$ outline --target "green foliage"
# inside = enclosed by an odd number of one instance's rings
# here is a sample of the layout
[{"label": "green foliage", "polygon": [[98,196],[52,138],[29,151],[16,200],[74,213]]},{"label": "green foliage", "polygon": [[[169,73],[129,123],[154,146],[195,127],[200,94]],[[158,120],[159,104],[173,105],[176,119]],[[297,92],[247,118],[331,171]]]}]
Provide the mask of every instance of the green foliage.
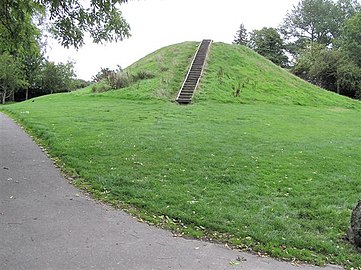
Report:
[{"label": "green foliage", "polygon": [[284,49],[285,49],[283,41],[280,35],[275,28],[267,28],[265,27],[260,30],[253,30],[250,35],[249,46],[258,53],[263,56],[270,60],[274,63],[278,65],[283,67],[287,66],[288,60],[287,56],[285,54]]},{"label": "green foliage", "polygon": [[112,89],[119,89],[124,88],[130,86],[133,82],[133,78],[129,72],[121,70],[116,71],[118,72],[111,72],[107,78],[107,82],[108,82]]},{"label": "green foliage", "polygon": [[40,74],[39,79],[40,86],[44,93],[50,93],[50,94],[58,92],[67,92],[72,90],[72,84],[75,76],[74,69],[74,64],[71,62],[55,64],[56,63],[47,61],[42,65]]},{"label": "green foliage", "polygon": [[338,16],[337,20],[339,23],[339,34],[341,34],[343,28],[347,20],[348,20],[355,15],[360,12],[361,12],[361,5],[359,1],[357,0],[339,0],[336,2],[336,6],[338,10],[337,16]]},{"label": "green foliage", "polygon": [[316,43],[326,45],[334,44],[336,38],[339,38],[343,27],[346,20],[355,14],[360,9],[360,5],[357,0],[339,0],[335,2],[331,0],[302,0],[289,12],[288,12],[280,28],[282,33],[287,41],[287,47],[290,53],[297,55],[301,50],[306,48],[311,43]]},{"label": "green foliage", "polygon": [[119,89],[126,88],[139,81],[147,79],[154,78],[154,74],[150,72],[141,70],[134,74],[133,74],[128,70],[123,70],[119,65],[117,70],[112,70],[108,68],[103,68],[93,77],[93,81],[98,83],[103,82],[104,83],[93,87],[93,92],[105,92],[109,90],[114,90]]},{"label": "green foliage", "polygon": [[88,6],[79,0],[71,0],[64,4],[64,1],[58,0],[40,0],[41,5],[45,8],[45,12],[49,15],[52,28],[51,29],[52,32],[61,44],[65,47],[73,46],[77,48],[84,44],[84,34],[88,32],[95,43],[114,41],[118,41],[130,36],[130,27],[123,17],[119,7],[122,3],[126,3],[128,0],[91,0]]},{"label": "green foliage", "polygon": [[3,1],[0,7],[0,53],[7,52],[17,57],[25,53],[32,48],[38,46],[38,40],[40,36],[40,31],[34,22],[35,22],[37,16],[42,14],[43,8],[39,5],[37,1],[21,0],[15,1]]},{"label": "green foliage", "polygon": [[5,104],[5,100],[12,95],[13,95],[16,90],[21,87],[25,87],[27,84],[20,68],[20,64],[16,62],[16,59],[12,56],[6,53],[0,55],[0,100],[2,104]]},{"label": "green foliage", "polygon": [[345,25],[341,39],[342,45],[345,50],[346,50],[352,60],[353,58],[360,68],[361,66],[361,30],[360,32],[361,26],[361,11],[360,11],[348,20]]},{"label": "green foliage", "polygon": [[233,44],[243,45],[247,45],[248,43],[248,34],[246,29],[243,24],[241,24],[239,29],[238,29],[234,38]]},{"label": "green foliage", "polygon": [[127,2],[127,0],[92,0],[87,4],[79,0],[60,1],[62,0],[18,0],[16,1],[4,1],[0,8],[0,17],[2,18],[0,22],[0,42],[5,43],[10,50],[18,50],[17,46],[28,45],[35,37],[41,35],[36,25],[43,25],[46,20],[50,23],[51,32],[64,47],[73,46],[78,49],[84,42],[84,37],[85,33],[89,33],[95,43],[106,41],[118,41],[129,36],[130,27],[124,19],[119,8],[120,4]]},{"label": "green foliage", "polygon": [[341,56],[337,62],[338,65],[336,69],[337,75],[336,80],[337,92],[344,95],[361,100],[361,68],[353,60],[348,57],[343,57]]},{"label": "green foliage", "polygon": [[43,60],[41,38],[48,29],[60,43],[65,47],[73,46],[78,49],[84,42],[84,36],[87,32],[96,43],[104,41],[118,41],[129,36],[130,29],[118,7],[127,0],[91,0],[86,3],[80,0],[61,1],[57,0],[20,0],[12,1],[6,0],[1,3],[0,8],[0,54],[8,53],[14,57],[21,67],[27,83],[20,92],[21,99],[27,99],[30,92],[35,96],[48,93],[68,91],[75,87],[73,69],[69,64],[50,64]]},{"label": "green foliage", "polygon": [[324,45],[316,43],[306,48],[301,51],[298,58],[296,63],[295,64],[292,68],[292,72],[296,75],[306,80],[315,84],[317,83],[312,80],[312,76],[309,73],[313,66],[320,57],[320,52],[325,49],[326,49]]},{"label": "green foliage", "polygon": [[[92,77],[92,81],[95,82],[99,82],[105,80],[107,80],[108,76],[113,72],[114,72],[114,71],[108,68],[101,68],[101,69],[96,75]],[[118,70],[121,70],[121,67],[118,67]]]},{"label": "green foliage", "polygon": [[71,90],[76,90],[84,88],[90,85],[91,83],[88,81],[81,79],[74,79],[73,81],[72,79],[71,86]]},{"label": "green foliage", "polygon": [[311,42],[315,42],[326,45],[330,44],[335,33],[338,29],[334,22],[334,15],[336,12],[336,8],[332,0],[302,0],[287,14],[285,19],[281,28],[283,33],[286,37],[299,39]]},{"label": "green foliage", "polygon": [[360,5],[357,0],[340,0],[336,2],[329,0],[302,0],[286,17],[281,28],[282,33],[289,39],[287,50],[295,56],[294,66],[292,69],[294,73],[303,78],[328,90],[336,92],[357,99],[360,95],[360,83],[359,83],[361,63],[361,47],[360,42],[361,38],[360,33],[361,26]]},{"label": "green foliage", "polygon": [[112,89],[112,88],[108,83],[104,81],[101,81],[95,84],[93,84],[91,89],[93,93],[99,93],[106,92]]},{"label": "green foliage", "polygon": [[36,14],[42,14],[43,9],[36,1],[19,0],[15,1],[3,1],[0,7],[0,53],[7,53],[13,56],[21,69],[27,83],[22,89],[18,89],[18,93],[25,92],[25,97],[27,100],[29,88],[33,88],[35,84],[35,78],[40,66],[42,60],[40,39],[41,33],[36,24],[38,18]]},{"label": "green foliage", "polygon": [[293,68],[293,72],[300,77],[331,91],[354,98],[358,98],[360,95],[361,86],[360,82],[361,80],[361,70],[353,60],[349,57],[345,51],[341,50],[330,49],[320,44],[314,44],[301,53],[297,63]]},{"label": "green foliage", "polygon": [[133,74],[134,81],[136,81],[148,79],[154,78],[155,76],[154,74],[148,71],[141,71],[143,70],[139,71],[134,75]]}]

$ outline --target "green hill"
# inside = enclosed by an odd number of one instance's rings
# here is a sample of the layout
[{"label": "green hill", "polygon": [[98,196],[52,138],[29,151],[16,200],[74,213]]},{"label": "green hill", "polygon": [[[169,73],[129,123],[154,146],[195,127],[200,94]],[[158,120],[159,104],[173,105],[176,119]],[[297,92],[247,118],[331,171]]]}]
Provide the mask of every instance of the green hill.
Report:
[{"label": "green hill", "polygon": [[[126,70],[130,73],[146,72],[154,74],[153,78],[138,81],[127,88],[101,93],[92,93],[92,86],[75,92],[44,96],[22,103],[0,106],[0,109],[16,119],[45,146],[61,168],[75,179],[74,183],[92,193],[94,197],[121,207],[147,221],[193,237],[216,240],[246,250],[251,250],[287,260],[300,260],[317,264],[331,263],[357,268],[361,267],[361,257],[354,247],[344,240],[349,224],[351,211],[361,194],[360,176],[361,144],[361,103],[318,88],[295,77],[244,47],[216,43],[212,45],[207,68],[192,105],[180,106],[173,102],[197,48],[197,42],[186,42],[161,49],[135,63]],[[239,86],[241,90],[239,97],[234,97],[233,92]]]},{"label": "green hill", "polygon": [[[245,104],[266,103],[282,105],[293,104],[307,106],[330,106],[352,108],[360,108],[359,102],[319,88],[298,78],[287,71],[278,67],[271,62],[246,47],[221,43],[212,44],[206,69],[199,88],[195,95],[194,102],[204,102],[209,101],[227,103],[241,103]],[[187,42],[163,48],[147,56],[125,69],[132,74],[142,71],[151,72],[155,77],[151,79],[145,80],[118,91],[113,91],[104,95],[117,96],[124,99],[142,100],[153,99],[174,100],[186,74],[198,44],[194,42]],[[235,98],[234,93],[236,88],[240,88],[240,96]]]},{"label": "green hill", "polygon": [[[212,47],[209,57],[208,66],[202,86],[197,96],[197,100],[207,100],[227,102],[253,103],[289,104],[317,106],[327,106],[358,107],[359,103],[338,95],[314,86],[300,79],[244,46],[215,43]],[[233,89],[239,87],[241,91],[240,96],[235,98]]]}]

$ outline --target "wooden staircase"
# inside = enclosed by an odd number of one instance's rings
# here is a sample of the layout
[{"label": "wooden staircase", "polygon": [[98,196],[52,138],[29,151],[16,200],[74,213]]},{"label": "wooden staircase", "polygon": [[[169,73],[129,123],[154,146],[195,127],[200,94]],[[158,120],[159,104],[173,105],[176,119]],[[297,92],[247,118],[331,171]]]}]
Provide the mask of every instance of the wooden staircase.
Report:
[{"label": "wooden staircase", "polygon": [[187,104],[191,103],[194,93],[198,85],[203,72],[206,60],[212,40],[203,40],[200,44],[196,53],[194,57],[191,65],[186,77],[178,94],[176,100],[180,104]]}]

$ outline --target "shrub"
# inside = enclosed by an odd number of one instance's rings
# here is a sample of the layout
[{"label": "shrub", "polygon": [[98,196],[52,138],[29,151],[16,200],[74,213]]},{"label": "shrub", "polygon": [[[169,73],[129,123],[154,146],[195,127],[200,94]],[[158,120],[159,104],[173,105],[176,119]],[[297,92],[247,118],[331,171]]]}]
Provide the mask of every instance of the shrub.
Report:
[{"label": "shrub", "polygon": [[98,82],[98,84],[94,85],[92,89],[93,92],[104,92],[113,89],[119,89],[123,88],[128,87],[132,84],[141,80],[153,78],[156,76],[152,73],[147,71],[139,71],[134,75],[127,71],[122,70],[119,66],[117,70],[111,70],[107,68],[105,69],[102,68],[100,72],[95,76],[93,77],[93,81]]},{"label": "shrub", "polygon": [[134,81],[136,81],[141,80],[154,78],[156,76],[152,73],[147,71],[140,71],[135,75],[134,76]]},{"label": "shrub", "polygon": [[110,85],[103,81],[102,81],[98,83],[93,85],[92,88],[92,92],[97,93],[95,92],[99,93],[108,91],[112,89],[112,87]]},{"label": "shrub", "polygon": [[110,73],[108,76],[107,80],[112,89],[118,89],[127,87],[131,85],[134,80],[133,79],[129,72],[125,72],[121,70],[118,70],[120,71]]}]

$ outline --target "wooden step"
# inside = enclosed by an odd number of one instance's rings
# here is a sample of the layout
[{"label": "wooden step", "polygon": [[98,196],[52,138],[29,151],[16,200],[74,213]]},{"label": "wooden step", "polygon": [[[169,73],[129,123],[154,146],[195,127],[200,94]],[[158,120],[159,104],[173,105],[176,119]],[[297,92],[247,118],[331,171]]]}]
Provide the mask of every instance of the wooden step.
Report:
[{"label": "wooden step", "polygon": [[209,50],[212,40],[203,40],[199,45],[187,74],[181,88],[178,93],[176,100],[179,104],[187,104],[191,103],[194,93],[198,85],[202,75]]}]

